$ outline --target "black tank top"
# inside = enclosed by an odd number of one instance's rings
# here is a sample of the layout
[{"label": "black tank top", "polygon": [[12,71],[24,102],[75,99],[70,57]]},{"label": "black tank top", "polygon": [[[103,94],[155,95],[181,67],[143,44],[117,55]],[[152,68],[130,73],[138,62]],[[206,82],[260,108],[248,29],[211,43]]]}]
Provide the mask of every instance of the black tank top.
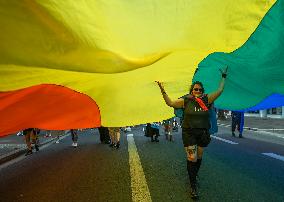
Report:
[{"label": "black tank top", "polygon": [[[194,98],[185,97],[184,100],[184,119],[182,124],[182,128],[200,128],[209,129],[210,127],[209,115],[209,111],[204,111],[197,102]],[[204,96],[200,97],[206,106],[209,108],[208,100],[208,96],[206,95],[202,95]]]}]

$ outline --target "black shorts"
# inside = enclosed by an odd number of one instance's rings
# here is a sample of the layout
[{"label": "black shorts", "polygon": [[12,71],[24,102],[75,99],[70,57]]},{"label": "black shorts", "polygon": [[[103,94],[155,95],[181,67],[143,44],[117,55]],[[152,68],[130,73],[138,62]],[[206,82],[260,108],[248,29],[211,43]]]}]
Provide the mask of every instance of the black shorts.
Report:
[{"label": "black shorts", "polygon": [[182,131],[182,136],[184,147],[193,146],[191,145],[196,145],[202,147],[207,147],[211,140],[210,135],[208,129],[199,129],[183,128]]}]

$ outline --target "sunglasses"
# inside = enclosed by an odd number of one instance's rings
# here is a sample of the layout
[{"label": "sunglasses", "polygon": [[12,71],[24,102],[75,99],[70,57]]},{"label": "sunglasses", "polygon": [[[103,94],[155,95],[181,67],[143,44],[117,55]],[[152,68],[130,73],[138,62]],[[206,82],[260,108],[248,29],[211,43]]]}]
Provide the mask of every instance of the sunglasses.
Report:
[{"label": "sunglasses", "polygon": [[194,92],[195,91],[203,92],[203,88],[193,88]]}]

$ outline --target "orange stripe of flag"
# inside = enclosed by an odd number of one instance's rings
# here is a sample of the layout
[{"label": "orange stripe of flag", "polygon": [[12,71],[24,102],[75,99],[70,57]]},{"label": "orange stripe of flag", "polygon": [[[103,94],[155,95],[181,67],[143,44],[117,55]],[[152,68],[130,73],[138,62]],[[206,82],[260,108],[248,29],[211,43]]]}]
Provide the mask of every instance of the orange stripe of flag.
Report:
[{"label": "orange stripe of flag", "polygon": [[50,84],[43,84],[34,86],[18,90],[0,93],[0,137],[8,135],[27,128],[36,128],[52,130],[63,130],[75,128],[88,128],[99,127],[101,124],[100,110],[95,101],[85,94],[79,93],[66,87]]}]

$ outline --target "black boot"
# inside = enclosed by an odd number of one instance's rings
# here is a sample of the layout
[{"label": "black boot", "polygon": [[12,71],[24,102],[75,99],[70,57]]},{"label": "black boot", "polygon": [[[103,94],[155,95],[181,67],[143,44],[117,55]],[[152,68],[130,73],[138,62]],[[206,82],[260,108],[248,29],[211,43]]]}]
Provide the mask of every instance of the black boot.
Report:
[{"label": "black boot", "polygon": [[189,176],[191,188],[190,191],[190,195],[192,199],[197,199],[198,197],[198,195],[196,183],[197,167],[197,163],[195,162],[187,161],[187,168]]},{"label": "black boot", "polygon": [[195,200],[196,198],[197,200],[199,196],[198,195],[197,188],[195,187],[191,187],[190,193],[190,197]]},{"label": "black boot", "polygon": [[159,142],[158,137],[156,134],[155,138],[155,142]]},{"label": "black boot", "polygon": [[202,162],[202,157],[201,159],[197,159],[196,165],[197,169],[197,176]]},{"label": "black boot", "polygon": [[197,159],[196,166],[197,170],[196,177],[196,181],[197,187],[200,187],[199,181],[199,177],[198,173],[202,162],[202,159]]}]

